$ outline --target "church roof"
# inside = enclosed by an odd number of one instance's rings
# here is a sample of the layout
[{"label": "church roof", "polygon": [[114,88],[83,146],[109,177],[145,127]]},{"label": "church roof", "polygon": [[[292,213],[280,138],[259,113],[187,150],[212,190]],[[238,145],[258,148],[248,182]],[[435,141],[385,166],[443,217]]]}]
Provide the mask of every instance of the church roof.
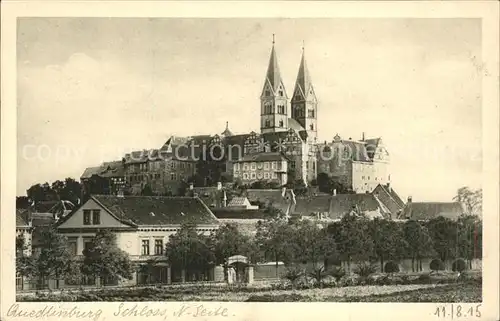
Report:
[{"label": "church roof", "polygon": [[268,68],[266,75],[266,81],[270,81],[269,82],[275,93],[282,82],[280,71],[278,63],[277,55],[275,49],[274,44],[273,42]]},{"label": "church roof", "polygon": [[308,69],[305,57],[305,51],[303,51],[301,61],[298,72],[294,91],[295,89],[294,96],[297,91],[299,88],[302,93],[302,98],[307,99],[309,94],[313,90],[312,85],[310,74]]}]

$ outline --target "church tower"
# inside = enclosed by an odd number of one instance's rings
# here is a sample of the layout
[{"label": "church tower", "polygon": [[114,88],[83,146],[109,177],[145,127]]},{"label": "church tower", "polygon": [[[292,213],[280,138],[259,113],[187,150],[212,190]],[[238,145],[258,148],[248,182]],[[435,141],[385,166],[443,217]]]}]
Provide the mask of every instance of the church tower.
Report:
[{"label": "church tower", "polygon": [[273,43],[268,67],[262,93],[260,98],[261,102],[261,115],[260,119],[261,125],[261,133],[284,131],[288,130],[288,100],[284,85],[281,77],[276,53],[274,43],[274,34],[273,36]]},{"label": "church tower", "polygon": [[307,132],[311,142],[315,142],[317,139],[317,100],[305,59],[305,50],[303,46],[303,51],[295,86],[293,96],[291,102],[292,116]]}]

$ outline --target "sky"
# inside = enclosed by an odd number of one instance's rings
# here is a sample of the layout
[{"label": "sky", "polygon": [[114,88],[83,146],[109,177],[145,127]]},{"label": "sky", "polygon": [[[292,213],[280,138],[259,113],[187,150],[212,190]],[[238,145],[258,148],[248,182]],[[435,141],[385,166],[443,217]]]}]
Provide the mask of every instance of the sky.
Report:
[{"label": "sky", "polygon": [[78,179],[86,167],[99,165],[102,161],[119,160],[127,151],[160,148],[170,135],[219,134],[225,129],[226,120],[233,133],[259,132],[260,98],[274,35],[279,64],[288,96],[292,94],[304,43],[306,59],[318,100],[318,134],[320,141],[331,141],[337,133],[343,138],[381,137],[389,152],[392,185],[402,197],[412,196],[414,201],[450,201],[460,186],[481,187],[482,155],[481,21],[477,19],[368,19],[340,18],[269,19],[91,18],[23,18],[18,20],[17,39],[17,83],[17,195],[24,195],[31,185],[72,177]]}]

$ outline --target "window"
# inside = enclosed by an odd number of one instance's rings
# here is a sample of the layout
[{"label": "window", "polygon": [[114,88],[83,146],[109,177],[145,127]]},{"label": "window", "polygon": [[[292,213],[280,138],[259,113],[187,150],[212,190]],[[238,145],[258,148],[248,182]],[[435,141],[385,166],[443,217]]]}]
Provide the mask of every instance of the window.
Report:
[{"label": "window", "polygon": [[243,179],[246,180],[247,180],[249,176],[248,173],[244,173],[243,175]]},{"label": "window", "polygon": [[283,122],[281,119],[279,122],[279,127],[283,127]]},{"label": "window", "polygon": [[309,109],[308,112],[308,117],[310,118],[314,118],[315,117],[314,114],[314,110],[313,109]]},{"label": "window", "polygon": [[156,239],[155,242],[155,255],[162,255],[163,253],[163,240],[161,239]]},{"label": "window", "polygon": [[273,179],[277,179],[278,177],[276,172],[274,172],[273,175]]},{"label": "window", "polygon": [[314,130],[314,124],[311,124],[310,126],[310,130]]},{"label": "window", "polygon": [[170,180],[175,181],[176,179],[176,173],[170,173]]},{"label": "window", "polygon": [[264,179],[269,179],[270,178],[270,174],[267,172],[265,172],[264,175]]},{"label": "window", "polygon": [[270,122],[271,121],[267,120],[265,122],[265,128],[271,127]]},{"label": "window", "polygon": [[269,168],[269,162],[265,162],[264,165],[264,169],[268,170]]},{"label": "window", "polygon": [[270,96],[270,91],[268,90],[265,91],[265,96]]},{"label": "window", "polygon": [[239,176],[239,172],[238,171],[234,171],[234,175],[233,173],[234,177],[238,177]]},{"label": "window", "polygon": [[100,223],[100,210],[93,210],[92,213],[92,224],[97,225],[101,224]]},{"label": "window", "polygon": [[84,251],[85,251],[91,248],[92,242],[92,240],[90,239],[84,239]]},{"label": "window", "polygon": [[142,240],[141,255],[148,255],[150,254],[149,247],[149,240]]},{"label": "window", "polygon": [[295,169],[295,161],[290,161],[290,167],[291,169]]},{"label": "window", "polygon": [[272,163],[272,169],[276,169],[277,167],[277,163],[278,162],[274,161]]},{"label": "window", "polygon": [[316,170],[316,166],[314,160],[312,163],[312,167],[313,171]]},{"label": "window", "polygon": [[90,212],[91,214],[90,210],[83,210],[83,224],[86,225],[90,225],[91,223],[91,219]]},{"label": "window", "polygon": [[257,173],[253,172],[251,174],[251,179],[255,179],[256,178],[256,174]]},{"label": "window", "polygon": [[283,90],[280,90],[279,92],[279,96],[283,96]]},{"label": "window", "polygon": [[362,180],[366,179],[365,178],[365,176],[362,176]]},{"label": "window", "polygon": [[247,171],[249,168],[249,167],[248,163],[244,163],[243,168],[243,169]]},{"label": "window", "polygon": [[256,170],[256,163],[251,163],[251,170]]}]

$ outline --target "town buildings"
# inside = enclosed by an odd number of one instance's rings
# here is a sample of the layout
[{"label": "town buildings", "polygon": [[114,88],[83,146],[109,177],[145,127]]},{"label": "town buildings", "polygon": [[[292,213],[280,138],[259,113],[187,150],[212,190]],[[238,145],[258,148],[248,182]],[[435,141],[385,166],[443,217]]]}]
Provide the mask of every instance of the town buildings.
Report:
[{"label": "town buildings", "polygon": [[[232,182],[240,180],[244,183],[252,183],[257,181],[272,182],[282,185],[289,183],[301,182],[307,186],[316,179],[318,173],[325,173],[346,185],[347,188],[359,193],[371,192],[378,184],[385,184],[390,181],[388,153],[380,138],[359,141],[343,140],[337,135],[332,142],[319,143],[318,138],[318,100],[303,50],[293,91],[289,97],[279,66],[274,40],[260,96],[260,130],[242,134],[234,134],[226,122],[226,128],[219,134],[196,135],[187,137],[170,136],[160,148],[148,151],[137,151],[125,155],[121,164],[115,163],[108,170],[106,163],[99,167],[87,169],[81,179],[88,180],[90,176],[110,177],[110,171],[126,180],[126,192],[136,195],[142,194],[145,188],[154,195],[180,195],[185,188],[186,183],[194,181],[196,186],[213,186],[218,182]],[[331,151],[340,150],[341,154],[329,158],[324,155],[327,149]],[[116,193],[116,188],[108,187],[110,194]],[[122,169],[114,171],[113,166]]]},{"label": "town buildings", "polygon": [[[92,195],[81,207],[56,223],[58,232],[68,237],[68,244],[73,254],[81,257],[84,249],[89,245],[98,230],[109,230],[117,235],[117,246],[128,254],[132,261],[139,266],[153,260],[155,264],[154,271],[150,271],[150,275],[142,275],[139,269],[135,272],[132,280],[107,280],[108,284],[137,284],[144,283],[152,278],[159,283],[169,283],[173,281],[206,280],[215,278],[214,271],[187,271],[167,265],[164,252],[165,246],[169,240],[169,236],[174,234],[180,229],[182,224],[195,224],[198,232],[208,235],[219,227],[217,219],[208,207],[198,197],[165,197]],[[99,280],[93,280],[94,284]]]}]

